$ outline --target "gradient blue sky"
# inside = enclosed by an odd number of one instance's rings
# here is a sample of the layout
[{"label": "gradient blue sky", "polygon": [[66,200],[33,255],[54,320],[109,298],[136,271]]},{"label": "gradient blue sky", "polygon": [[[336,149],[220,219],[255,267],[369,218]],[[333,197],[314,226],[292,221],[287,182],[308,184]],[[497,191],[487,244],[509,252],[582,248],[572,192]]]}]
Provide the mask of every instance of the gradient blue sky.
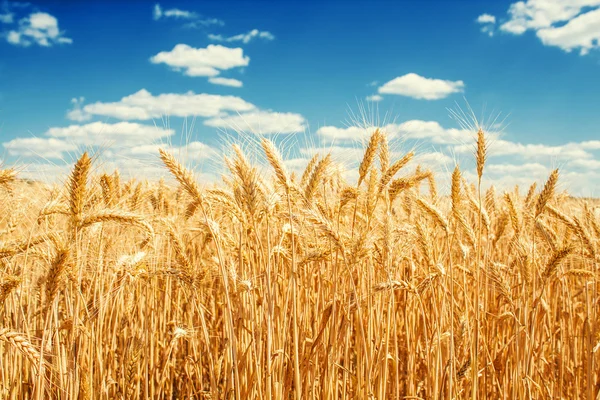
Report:
[{"label": "gradient blue sky", "polygon": [[[359,157],[355,144],[364,137],[349,119],[349,113],[358,114],[361,105],[389,116],[387,129],[400,143],[397,150],[416,144],[424,162],[443,172],[458,161],[470,169],[470,136],[448,112],[470,104],[476,115],[490,121],[500,113],[501,134],[493,136],[489,174],[501,187],[541,180],[557,165],[564,171],[563,187],[576,194],[600,195],[600,0],[456,1],[202,1],[151,2],[137,1],[49,1],[25,3],[0,2],[0,138],[4,163],[26,165],[24,173],[33,176],[59,174],[82,148],[111,147],[102,153],[108,167],[153,151],[161,143],[168,143],[199,163],[222,142],[221,130],[234,128],[277,136],[278,141],[294,135],[301,137],[288,165],[300,168],[309,151],[303,143],[306,137],[315,149],[331,149],[348,163]],[[191,146],[180,145],[185,119],[197,118],[191,133]],[[155,167],[141,162],[136,171]],[[172,117],[167,128],[161,114]],[[135,106],[124,98],[135,94]]]}]

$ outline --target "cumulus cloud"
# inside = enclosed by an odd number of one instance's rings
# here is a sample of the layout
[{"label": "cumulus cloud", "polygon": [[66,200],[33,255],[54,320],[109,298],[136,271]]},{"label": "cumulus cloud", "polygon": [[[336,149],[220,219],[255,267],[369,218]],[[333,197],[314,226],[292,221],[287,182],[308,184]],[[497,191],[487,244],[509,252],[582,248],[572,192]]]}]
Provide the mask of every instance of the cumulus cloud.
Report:
[{"label": "cumulus cloud", "polygon": [[535,31],[537,36],[544,45],[557,47],[567,52],[578,50],[582,56],[591,50],[600,48],[600,0],[529,0],[512,3],[508,8],[508,19],[499,26],[502,31],[515,35],[520,35],[529,30]]},{"label": "cumulus cloud", "polygon": [[[123,179],[157,179],[162,177],[170,179],[172,175],[157,160],[159,147],[170,152],[183,163],[193,163],[195,169],[199,163],[204,166],[210,158],[217,154],[215,149],[201,142],[194,141],[180,146],[174,146],[166,143],[143,145],[130,148],[109,148],[94,154],[100,156],[94,163],[94,174],[109,173],[118,170]],[[37,180],[45,182],[62,183],[70,174],[73,164],[80,155],[82,149],[77,149],[73,153],[47,160],[43,160],[36,158],[19,168],[19,177]],[[196,173],[195,176],[200,184],[212,183],[218,181],[218,176],[213,172]]]},{"label": "cumulus cloud", "polygon": [[31,138],[17,138],[7,142],[3,143],[3,147],[7,150],[10,155],[24,157],[38,157],[59,159],[63,157],[64,153],[76,150],[78,145],[54,138],[41,138],[33,137]]},{"label": "cumulus cloud", "polygon": [[150,61],[155,64],[165,64],[177,71],[182,71],[185,75],[193,77],[201,76],[212,77],[219,75],[220,71],[227,70],[238,67],[244,67],[248,65],[250,60],[249,56],[244,56],[242,48],[230,48],[219,45],[209,45],[205,48],[194,48],[185,44],[178,44],[170,51],[163,51],[150,58]]},{"label": "cumulus cloud", "polygon": [[120,154],[126,157],[134,157],[140,159],[144,159],[147,157],[156,157],[159,153],[159,149],[161,149],[169,151],[183,159],[197,161],[211,158],[218,154],[216,150],[210,146],[202,142],[197,141],[193,141],[181,146],[174,146],[170,144],[157,142],[149,144],[143,144],[128,148],[121,149]]},{"label": "cumulus cloud", "polygon": [[[555,146],[542,144],[526,144],[500,139],[491,142],[489,154],[491,157],[512,156],[518,156],[523,158],[532,159],[546,157],[550,157],[556,159],[568,160],[574,158],[591,158],[594,156],[584,148],[581,143],[570,143]],[[455,151],[459,153],[468,153],[473,151],[473,146],[464,144],[455,147]]]},{"label": "cumulus cloud", "polygon": [[570,167],[571,166],[578,167],[585,169],[592,170],[600,170],[600,160],[592,159],[576,159],[569,162]]},{"label": "cumulus cloud", "polygon": [[410,73],[396,78],[386,83],[377,90],[381,94],[390,94],[401,95],[418,99],[433,100],[442,99],[454,93],[463,92],[465,85],[463,81],[453,81],[429,78],[426,78],[414,73]]},{"label": "cumulus cloud", "polygon": [[4,148],[8,150],[9,154],[15,156],[36,156],[46,158],[62,158],[64,154],[75,150],[80,147],[113,145],[117,147],[133,146],[142,143],[149,143],[174,135],[174,130],[127,122],[121,122],[113,124],[109,124],[102,122],[95,122],[83,125],[72,125],[65,127],[52,127],[44,133],[43,137],[23,138],[17,138],[3,144]]},{"label": "cumulus cloud", "polygon": [[98,102],[86,105],[75,112],[71,111],[68,116],[78,121],[85,120],[94,115],[111,117],[123,120],[147,120],[161,117],[165,115],[176,117],[189,117],[193,116],[208,117],[215,117],[227,111],[244,112],[255,110],[255,106],[236,96],[225,96],[202,93],[198,95],[191,91],[184,94],[168,93],[155,96],[145,89],[141,90],[131,95],[124,97],[119,102]]},{"label": "cumulus cloud", "polygon": [[218,77],[211,77],[210,79],[209,77],[209,82],[213,84],[226,86],[235,87],[241,87],[243,86],[243,82],[239,80],[230,78]]},{"label": "cumulus cloud", "polygon": [[600,8],[586,13],[585,13],[574,18],[563,26],[543,28],[537,31],[537,35],[544,45],[559,47],[566,52],[570,52],[575,49],[579,49],[581,55],[587,54],[591,49],[598,48],[600,39]]},{"label": "cumulus cloud", "polygon": [[[10,30],[6,36],[8,43],[19,46],[27,47],[33,44],[45,47],[49,47],[55,44],[70,44],[73,42],[71,38],[64,36],[64,32],[60,31],[56,17],[44,12],[35,12],[26,17],[19,20],[17,29]],[[8,16],[3,18],[8,21]],[[12,23],[12,15],[10,20]]]},{"label": "cumulus cloud", "polygon": [[231,115],[218,118],[213,118],[205,121],[204,125],[221,128],[229,128],[240,131],[247,131],[259,134],[293,133],[303,131],[306,123],[304,117],[299,114],[268,111],[256,111],[238,115]]},{"label": "cumulus cloud", "polygon": [[[515,185],[529,185],[535,181],[543,184],[551,171],[558,163],[561,167],[561,180],[565,184],[564,188],[577,195],[588,194],[599,195],[600,186],[592,182],[600,182],[600,140],[592,140],[566,143],[559,145],[549,145],[538,143],[521,143],[502,138],[494,133],[488,133],[488,153],[489,159],[484,171],[498,188],[511,188]],[[412,164],[420,164],[435,171],[446,172],[451,170],[455,162],[461,163],[466,177],[475,179],[473,155],[475,148],[475,132],[467,129],[446,128],[436,121],[411,120],[400,123],[391,123],[378,127],[389,137],[391,150],[411,146],[419,151]],[[310,157],[316,150],[325,153],[329,152],[346,166],[354,166],[362,157],[365,148],[360,143],[364,143],[376,128],[353,126],[346,127],[324,126],[316,131],[321,143],[315,147],[305,147],[300,153],[305,157]],[[449,184],[448,177],[443,174],[435,178],[444,185]],[[429,146],[436,151],[423,152],[424,146]],[[393,151],[396,158],[405,153]]]},{"label": "cumulus cloud", "polygon": [[[411,120],[401,123],[391,123],[380,127],[381,130],[385,132],[389,139],[416,140],[428,140],[435,144],[450,144],[463,143],[471,138],[468,131],[454,128],[445,128],[435,121]],[[369,137],[377,127],[367,127],[351,126],[343,128],[332,126],[323,126],[317,130],[317,134],[323,140],[327,142],[332,141],[340,141],[344,142],[353,141],[361,141]]]},{"label": "cumulus cloud", "polygon": [[259,31],[258,29],[254,29],[248,32],[236,35],[229,37],[223,37],[222,35],[210,34],[208,36],[212,41],[232,42],[240,41],[246,44],[253,40],[254,38],[258,38],[270,41],[275,39],[274,35],[267,31]]},{"label": "cumulus cloud", "polygon": [[[361,140],[370,136],[376,128],[372,127],[365,128],[357,126],[351,126],[343,128],[332,126],[323,126],[317,130],[316,134],[326,141],[354,141]],[[384,128],[388,135],[393,134],[388,130],[389,126]]]},{"label": "cumulus cloud", "polygon": [[485,13],[478,17],[476,21],[481,24],[487,24],[489,23],[494,24],[496,23],[496,19],[495,16]]}]

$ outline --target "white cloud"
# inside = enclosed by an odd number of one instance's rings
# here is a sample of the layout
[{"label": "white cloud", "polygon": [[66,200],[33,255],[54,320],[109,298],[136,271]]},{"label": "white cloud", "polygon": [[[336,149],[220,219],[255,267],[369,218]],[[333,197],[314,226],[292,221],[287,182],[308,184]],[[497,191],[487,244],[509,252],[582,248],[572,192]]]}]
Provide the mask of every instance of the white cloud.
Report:
[{"label": "white cloud", "polygon": [[398,124],[390,124],[387,129],[389,129],[402,139],[421,140],[426,139],[435,144],[450,144],[454,145],[458,143],[463,143],[471,140],[473,133],[469,131],[455,128],[445,128],[435,121],[411,120]]},{"label": "white cloud", "polygon": [[423,153],[417,154],[414,158],[412,162],[413,165],[420,165],[426,168],[434,170],[439,170],[454,164],[454,159],[445,153],[434,151],[435,152]]},{"label": "white cloud", "polygon": [[91,119],[92,116],[84,111],[83,112],[82,106],[85,100],[84,96],[78,98],[74,98],[70,101],[73,105],[73,108],[67,112],[67,118],[71,120],[79,122],[83,122]]},{"label": "white cloud", "polygon": [[43,135],[55,138],[59,138],[72,141],[82,145],[103,145],[113,141],[118,141],[118,145],[123,145],[134,144],[142,142],[149,142],[173,135],[174,131],[171,129],[165,129],[154,126],[128,122],[120,122],[112,124],[101,122],[95,122],[83,125],[71,125],[67,127],[52,127]]},{"label": "white cloud", "polygon": [[499,26],[501,30],[518,36],[529,30],[533,30],[544,45],[558,47],[567,52],[577,49],[583,56],[591,50],[600,48],[600,0],[530,0],[526,1],[519,1],[511,4],[508,11],[509,19]]},{"label": "white cloud", "polygon": [[64,32],[59,31],[58,20],[53,16],[47,13],[41,12],[35,12],[24,18],[19,21],[18,29],[9,31],[6,37],[8,42],[14,45],[18,45],[26,47],[34,43],[45,47],[49,47],[55,44],[72,44],[72,39],[64,36]]},{"label": "white cloud", "polygon": [[73,151],[77,149],[77,145],[55,138],[41,138],[33,137],[31,138],[17,138],[7,142],[3,143],[3,147],[8,150],[8,153],[13,156],[33,157],[54,158],[61,158],[65,152]]},{"label": "white cloud", "polygon": [[477,18],[476,22],[482,24],[494,24],[496,23],[496,19],[495,16],[485,13],[484,13]]},{"label": "white cloud", "polygon": [[[385,133],[389,139],[414,140],[428,140],[435,144],[452,144],[463,143],[472,139],[472,132],[453,128],[443,128],[437,121],[410,120],[399,124],[393,123],[378,127]],[[377,127],[370,127],[367,128],[355,126],[340,128],[333,126],[325,126],[318,129],[316,133],[325,141],[362,141],[370,136]]]},{"label": "white cloud", "polygon": [[224,25],[223,21],[216,18],[203,18],[202,16],[195,12],[175,8],[164,10],[158,3],[153,6],[153,19],[158,20],[167,18],[185,20],[191,20],[191,22],[186,23],[183,27],[190,28],[196,28],[200,26],[220,25]]},{"label": "white cloud", "polygon": [[587,141],[581,142],[582,149],[583,148],[589,150],[600,150],[600,140],[590,140],[592,141]]},{"label": "white cloud", "polygon": [[[337,140],[342,141],[359,141],[365,138],[368,138],[376,128],[374,127],[365,128],[356,126],[352,126],[344,128],[340,128],[333,126],[323,126],[318,129],[316,134],[327,141],[333,141]],[[386,129],[386,133],[390,134],[389,133]]]},{"label": "white cloud", "polygon": [[186,75],[194,77],[199,76],[206,76],[208,77],[217,76],[221,70],[226,70],[238,67],[243,67],[248,65],[250,60],[249,56],[244,56],[242,48],[230,48],[219,45],[208,45],[207,48],[194,48],[185,44],[178,44],[170,51],[163,51],[150,58],[151,63],[158,64],[163,63],[178,71],[183,70]]},{"label": "white cloud", "polygon": [[209,77],[209,82],[213,84],[226,86],[235,87],[241,87],[243,86],[243,82],[239,80],[230,78],[216,77],[211,77],[210,79]]},{"label": "white cloud", "polygon": [[246,44],[250,42],[253,38],[258,38],[271,41],[275,39],[274,35],[267,31],[259,31],[258,29],[254,29],[248,32],[229,37],[223,37],[222,35],[208,34],[209,39],[216,41],[233,42],[240,41]]},{"label": "white cloud", "polygon": [[563,22],[568,21],[580,14],[585,8],[600,6],[600,0],[528,0],[526,1],[519,1],[510,5],[508,12],[510,19],[501,25],[502,30],[515,34],[521,34],[530,29],[536,30],[549,27],[559,22]]},{"label": "white cloud", "polygon": [[383,100],[383,97],[380,95],[374,94],[376,95],[371,95],[366,97],[366,100],[370,102],[378,102]]},{"label": "white cloud", "polygon": [[124,97],[119,102],[98,102],[82,106],[80,113],[74,115],[84,119],[92,115],[108,116],[124,120],[147,120],[164,116],[183,117],[195,116],[206,117],[217,117],[226,111],[243,112],[255,110],[255,106],[236,96],[226,96],[189,92],[182,94],[168,93],[155,96],[143,89],[131,95]]},{"label": "white cloud", "polygon": [[539,163],[526,163],[521,165],[511,164],[489,164],[485,166],[486,173],[501,175],[509,175],[511,176],[524,174],[530,176],[532,175],[537,176],[542,176],[548,173],[549,167],[543,165]]},{"label": "white cloud", "polygon": [[600,160],[592,159],[577,159],[570,161],[568,165],[578,167],[585,169],[592,170],[600,170]]},{"label": "white cloud", "polygon": [[393,94],[411,97],[418,99],[433,100],[442,99],[454,93],[458,93],[463,91],[465,86],[463,81],[454,81],[426,78],[413,73],[409,73],[400,77],[398,77],[386,83],[377,90],[382,94]]},{"label": "white cloud", "polygon": [[221,118],[213,118],[205,121],[204,124],[208,126],[223,128],[229,128],[241,131],[247,131],[259,134],[266,134],[289,133],[299,132],[304,130],[306,121],[300,114],[275,112],[269,111],[256,111],[239,115],[235,115],[225,116]]},{"label": "white cloud", "polygon": [[[542,144],[524,144],[501,139],[498,139],[490,142],[490,148],[489,155],[494,157],[507,156],[517,156],[529,159],[533,159],[543,157],[551,157],[555,159],[560,159],[567,160],[575,158],[592,158],[593,156],[582,147],[581,143],[569,143],[562,145],[554,146]],[[455,151],[462,153],[466,153],[473,152],[473,145],[460,145],[455,147]]]},{"label": "white cloud", "polygon": [[476,20],[477,23],[483,25],[481,28],[481,32],[488,34],[491,38],[494,35],[495,31],[496,17],[492,15],[488,14],[484,14],[480,15]]},{"label": "white cloud", "polygon": [[163,17],[167,18],[184,19],[193,19],[198,18],[198,13],[182,10],[176,8],[165,10],[164,11],[158,2],[153,9],[153,17],[155,21]]},{"label": "white cloud", "polygon": [[575,49],[580,49],[580,53],[583,55],[587,54],[591,49],[599,47],[600,37],[600,8],[580,15],[571,20],[563,26],[545,28],[538,30],[537,35],[544,45],[560,47],[564,51],[569,52]]},{"label": "white cloud", "polygon": [[193,141],[181,146],[175,146],[164,143],[154,142],[156,143],[138,145],[130,148],[125,148],[119,151],[122,155],[135,157],[141,159],[148,157],[156,157],[159,153],[159,149],[167,150],[177,155],[182,158],[193,160],[197,160],[208,159],[218,154],[216,150],[204,143],[197,141]]},{"label": "white cloud", "polygon": [[65,153],[74,151],[81,147],[92,146],[106,146],[118,148],[132,147],[155,142],[173,135],[174,130],[127,122],[121,122],[113,124],[109,124],[102,122],[95,122],[83,125],[72,125],[65,127],[52,127],[44,133],[43,137],[25,138],[17,138],[2,144],[12,156],[37,156],[47,158],[62,158]]}]

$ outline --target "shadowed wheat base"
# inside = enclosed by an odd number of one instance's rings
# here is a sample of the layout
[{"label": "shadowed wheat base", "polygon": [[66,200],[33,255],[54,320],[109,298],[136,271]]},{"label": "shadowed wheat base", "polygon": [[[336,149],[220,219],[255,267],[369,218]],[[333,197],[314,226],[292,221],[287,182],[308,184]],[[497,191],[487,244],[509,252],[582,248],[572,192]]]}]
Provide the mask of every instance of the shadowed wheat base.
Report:
[{"label": "shadowed wheat base", "polygon": [[452,174],[450,196],[438,195],[433,174],[421,168],[406,170],[413,153],[391,160],[386,135],[376,130],[369,141],[358,170],[358,185],[345,182],[330,155],[315,155],[301,177],[288,171],[276,146],[264,138],[261,155],[273,174],[263,174],[236,145],[224,162],[229,170],[221,185],[204,188],[172,154],[160,151],[161,160],[175,180],[173,184],[121,181],[119,174],[91,176],[92,160],[86,153],[78,160],[62,191],[18,182],[13,170],[0,171],[0,399],[249,399],[314,399],[559,398],[598,399],[600,387],[600,340],[598,278],[600,227],[597,202],[573,199],[557,192],[558,171],[554,171],[540,191],[533,184],[526,193],[482,191],[487,151],[485,134],[480,130],[476,145],[477,183],[466,183],[458,166]]}]

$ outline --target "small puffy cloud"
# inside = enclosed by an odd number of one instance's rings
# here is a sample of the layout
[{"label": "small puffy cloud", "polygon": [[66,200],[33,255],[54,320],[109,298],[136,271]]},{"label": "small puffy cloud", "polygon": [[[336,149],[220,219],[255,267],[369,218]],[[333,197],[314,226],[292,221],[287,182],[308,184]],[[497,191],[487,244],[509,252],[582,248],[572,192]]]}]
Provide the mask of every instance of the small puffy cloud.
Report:
[{"label": "small puffy cloud", "polygon": [[258,29],[254,29],[246,33],[236,35],[229,37],[223,37],[222,35],[208,34],[209,39],[214,41],[233,42],[240,41],[244,43],[248,43],[255,38],[258,38],[271,41],[275,39],[274,35],[267,31],[259,31]]},{"label": "small puffy cloud", "polygon": [[159,64],[163,63],[169,66],[176,71],[183,71],[186,75],[194,77],[199,76],[213,77],[219,75],[220,71],[234,68],[248,66],[250,59],[248,56],[244,56],[242,48],[230,48],[219,45],[208,45],[207,48],[194,48],[185,44],[178,44],[170,51],[163,51],[150,58],[150,61],[155,64]]},{"label": "small puffy cloud", "polygon": [[587,54],[590,50],[600,48],[600,0],[528,0],[520,1],[511,4],[508,11],[508,20],[499,26],[502,31],[515,35],[520,35],[529,30],[533,30],[544,45],[557,47],[567,52],[578,49],[581,55]]},{"label": "small puffy cloud", "polygon": [[71,120],[79,122],[83,122],[91,119],[91,115],[83,111],[82,106],[85,100],[84,96],[78,98],[74,98],[70,101],[73,105],[73,108],[67,112],[67,118]]},{"label": "small puffy cloud", "polygon": [[454,93],[463,92],[465,85],[463,81],[454,81],[426,78],[414,73],[410,73],[399,77],[398,77],[386,83],[377,90],[381,94],[390,94],[401,95],[418,99],[433,100],[442,99]]},{"label": "small puffy cloud", "polygon": [[53,16],[47,13],[41,12],[35,12],[24,18],[19,21],[18,29],[14,29],[8,32],[6,36],[7,41],[11,44],[26,47],[35,44],[45,47],[49,47],[55,44],[72,44],[72,39],[64,36],[64,32],[59,31],[58,20]]},{"label": "small puffy cloud", "polygon": [[371,95],[366,97],[366,100],[370,102],[378,102],[383,100],[383,97],[380,95],[374,94],[376,95]]},{"label": "small puffy cloud", "polygon": [[240,131],[247,131],[259,134],[293,133],[303,131],[306,123],[304,117],[299,114],[268,111],[255,111],[239,115],[232,115],[219,118],[213,118],[205,121],[204,125],[221,128],[228,128]]},{"label": "small puffy cloud", "polygon": [[207,117],[215,117],[227,111],[240,112],[246,112],[254,110],[255,106],[236,96],[226,96],[189,92],[182,94],[168,93],[155,96],[146,90],[142,89],[131,95],[124,97],[119,102],[97,102],[83,106],[73,115],[67,114],[84,120],[93,115],[105,116],[125,120],[147,120],[161,117],[165,115],[177,117],[190,117],[194,116]]},{"label": "small puffy cloud", "polygon": [[210,79],[209,77],[209,82],[213,84],[226,86],[235,87],[241,87],[243,86],[243,82],[239,80],[230,78],[218,77],[211,77]]},{"label": "small puffy cloud", "polygon": [[490,37],[494,35],[496,21],[496,17],[492,15],[488,14],[481,14],[476,20],[477,23],[483,25],[481,28],[481,32],[488,34]]},{"label": "small puffy cloud", "polygon": [[494,24],[496,23],[496,19],[495,16],[485,13],[484,13],[477,18],[476,22],[482,24]]}]

